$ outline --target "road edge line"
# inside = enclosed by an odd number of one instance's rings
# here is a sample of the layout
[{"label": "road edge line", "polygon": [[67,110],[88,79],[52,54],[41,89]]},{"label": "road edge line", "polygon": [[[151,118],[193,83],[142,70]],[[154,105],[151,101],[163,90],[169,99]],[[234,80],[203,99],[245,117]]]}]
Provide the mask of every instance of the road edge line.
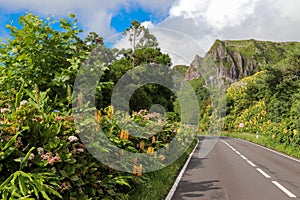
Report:
[{"label": "road edge line", "polygon": [[234,139],[243,141],[248,143],[259,147],[267,150],[273,153],[280,155],[284,157],[292,160],[296,162],[300,163],[300,160],[291,156],[285,154],[269,148],[255,143],[250,141],[238,138],[232,138]]},{"label": "road edge line", "polygon": [[193,150],[190,154],[183,167],[180,172],[175,181],[166,198],[164,199],[167,200],[171,200],[171,199],[173,196],[183,175],[191,159],[191,158],[199,144],[200,140],[199,138],[198,141]]}]

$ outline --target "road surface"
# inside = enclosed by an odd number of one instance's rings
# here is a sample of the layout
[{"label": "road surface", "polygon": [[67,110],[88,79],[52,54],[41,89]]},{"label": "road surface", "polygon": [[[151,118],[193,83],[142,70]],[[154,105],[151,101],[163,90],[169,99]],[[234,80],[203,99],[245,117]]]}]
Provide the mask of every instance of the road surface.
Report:
[{"label": "road surface", "polygon": [[166,199],[179,200],[220,200],[224,199],[233,200],[271,200],[300,199],[300,161],[280,154],[249,142],[242,140],[223,137],[219,139],[212,151],[204,158],[199,159],[199,150],[202,142],[200,141],[187,166],[185,171],[180,179],[178,178]]}]

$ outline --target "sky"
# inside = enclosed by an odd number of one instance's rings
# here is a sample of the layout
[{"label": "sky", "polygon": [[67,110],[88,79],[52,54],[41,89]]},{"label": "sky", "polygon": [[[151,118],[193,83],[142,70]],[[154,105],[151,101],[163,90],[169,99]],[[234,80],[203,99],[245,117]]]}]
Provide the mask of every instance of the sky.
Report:
[{"label": "sky", "polygon": [[138,20],[148,27],[153,34],[157,37],[162,51],[169,54],[173,60],[173,64],[184,64],[188,65],[193,59],[196,54],[202,56],[208,51],[210,47],[216,39],[227,40],[255,39],[259,40],[282,41],[300,41],[300,0],[150,0],[78,0],[0,0],[0,38],[4,39],[9,36],[9,31],[4,27],[8,23],[16,23],[19,16],[29,11],[43,18],[53,16],[56,18],[67,17],[70,12],[75,14],[78,19],[78,26],[83,29],[85,34],[91,31],[96,32],[101,36],[103,36],[106,42],[116,47],[120,48],[129,46],[128,42],[126,38],[121,38],[121,33],[129,26],[131,21]]}]

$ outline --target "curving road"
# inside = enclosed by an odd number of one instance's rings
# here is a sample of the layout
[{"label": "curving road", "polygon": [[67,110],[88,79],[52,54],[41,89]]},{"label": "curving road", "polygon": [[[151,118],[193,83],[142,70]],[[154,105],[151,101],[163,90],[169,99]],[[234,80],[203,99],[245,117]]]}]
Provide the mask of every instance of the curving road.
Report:
[{"label": "curving road", "polygon": [[224,199],[233,200],[279,200],[300,199],[300,161],[246,141],[242,140],[223,137],[219,139],[212,151],[204,158],[200,159],[199,152],[203,139],[202,137],[182,176],[178,178],[166,199],[179,200],[220,200]]}]

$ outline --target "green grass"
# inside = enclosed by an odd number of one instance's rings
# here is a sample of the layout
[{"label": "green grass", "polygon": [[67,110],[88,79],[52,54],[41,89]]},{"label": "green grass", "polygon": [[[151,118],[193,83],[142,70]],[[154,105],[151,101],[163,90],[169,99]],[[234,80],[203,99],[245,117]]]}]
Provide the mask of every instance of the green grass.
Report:
[{"label": "green grass", "polygon": [[229,137],[238,138],[252,142],[266,147],[274,150],[288,155],[296,158],[300,159],[300,146],[298,145],[292,145],[282,144],[271,142],[270,143],[270,138],[263,135],[259,135],[258,139],[257,139],[255,134],[251,133],[247,133],[243,132],[244,133],[228,132],[224,132],[220,135]]},{"label": "green grass", "polygon": [[177,160],[172,164],[160,170],[159,170],[145,174],[144,175],[146,179],[145,181],[137,186],[134,193],[130,195],[129,199],[136,200],[158,200],[165,199],[175,180],[180,171],[188,157],[191,152],[197,143],[197,142],[196,138],[191,145],[185,153]]}]

